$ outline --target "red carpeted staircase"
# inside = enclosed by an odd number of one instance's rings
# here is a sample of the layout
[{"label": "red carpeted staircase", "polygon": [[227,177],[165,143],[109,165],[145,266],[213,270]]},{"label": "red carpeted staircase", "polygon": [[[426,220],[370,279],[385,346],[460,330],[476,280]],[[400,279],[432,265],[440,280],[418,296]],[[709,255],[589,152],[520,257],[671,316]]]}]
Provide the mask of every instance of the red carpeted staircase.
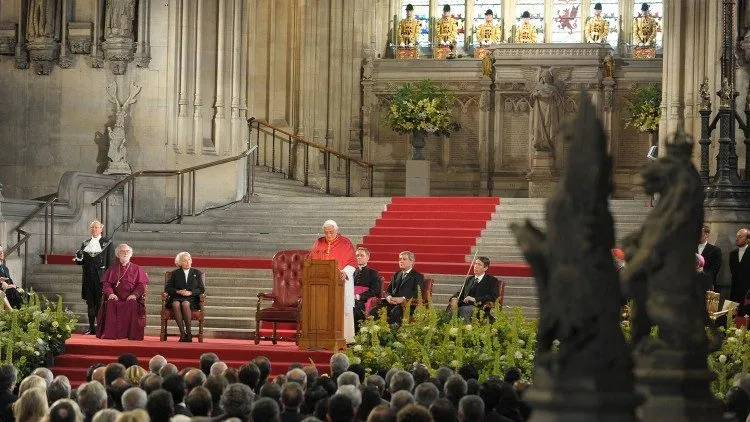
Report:
[{"label": "red carpeted staircase", "polygon": [[180,369],[187,367],[199,367],[199,359],[201,354],[208,352],[216,353],[222,361],[237,369],[257,356],[267,356],[272,364],[272,375],[286,373],[290,364],[297,362],[307,365],[313,360],[320,373],[329,373],[330,352],[301,350],[292,342],[282,342],[274,346],[268,341],[256,346],[249,340],[213,339],[206,338],[203,343],[197,343],[197,338],[193,338],[193,343],[178,343],[176,339],[165,342],[159,341],[158,337],[147,337],[142,341],[116,340],[104,340],[89,336],[74,334],[66,343],[66,353],[55,358],[55,365],[52,369],[54,375],[66,375],[74,388],[84,382],[88,367],[96,363],[114,363],[121,354],[131,353],[139,357],[139,364],[147,369],[150,358],[157,354],[164,356],[168,362],[175,364]]},{"label": "red carpeted staircase", "polygon": [[497,197],[394,197],[374,226],[363,239],[362,245],[371,251],[371,266],[379,269],[387,280],[391,273],[398,270],[398,253],[406,249],[416,254],[415,268],[422,273],[435,274],[465,274],[469,268],[466,258],[487,225],[501,199]]}]

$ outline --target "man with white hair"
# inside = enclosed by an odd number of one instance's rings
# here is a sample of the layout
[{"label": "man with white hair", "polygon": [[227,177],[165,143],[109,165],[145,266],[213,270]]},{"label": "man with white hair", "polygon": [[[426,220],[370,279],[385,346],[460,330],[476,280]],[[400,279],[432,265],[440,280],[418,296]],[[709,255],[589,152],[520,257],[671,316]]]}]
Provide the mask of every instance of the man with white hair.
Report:
[{"label": "man with white hair", "polygon": [[81,293],[82,299],[86,301],[89,326],[88,330],[85,334],[91,335],[96,334],[96,320],[101,304],[101,289],[102,291],[101,279],[107,268],[111,262],[111,239],[102,236],[104,225],[98,220],[93,220],[89,225],[91,237],[83,242],[73,259],[77,264],[82,266],[82,288]]},{"label": "man with white hair", "polygon": [[142,340],[144,336],[146,314],[144,296],[148,282],[148,277],[145,271],[139,266],[131,262],[133,251],[131,247],[126,244],[120,244],[116,250],[117,263],[109,267],[102,278],[102,294],[108,299],[102,305],[99,315],[96,337],[108,339],[121,339]]},{"label": "man with white hair", "polygon": [[344,287],[344,315],[343,334],[344,338],[347,343],[353,343],[355,334],[354,325],[354,308],[355,304],[354,285],[354,274],[357,263],[355,255],[355,251],[352,243],[349,239],[339,233],[339,228],[336,222],[332,220],[326,220],[323,225],[324,236],[318,238],[313,245],[310,255],[311,259],[333,259],[337,261],[337,266],[340,273],[341,280],[345,282]]},{"label": "man with white hair", "polygon": [[149,369],[151,373],[158,374],[162,367],[167,364],[167,360],[161,355],[155,355],[150,359],[149,364]]},{"label": "man with white hair", "polygon": [[223,375],[226,370],[227,370],[228,366],[225,362],[220,361],[216,361],[218,362],[213,363],[210,369],[210,375],[217,375],[215,376]]}]

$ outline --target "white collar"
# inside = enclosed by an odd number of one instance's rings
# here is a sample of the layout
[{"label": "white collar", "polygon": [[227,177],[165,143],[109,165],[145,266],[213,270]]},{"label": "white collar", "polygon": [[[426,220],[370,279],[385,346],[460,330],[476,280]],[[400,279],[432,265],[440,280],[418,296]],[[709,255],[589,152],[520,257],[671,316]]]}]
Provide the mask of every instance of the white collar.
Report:
[{"label": "white collar", "polygon": [[708,242],[706,241],[707,242],[699,243],[698,246],[701,247],[705,248],[705,246],[706,246]]}]

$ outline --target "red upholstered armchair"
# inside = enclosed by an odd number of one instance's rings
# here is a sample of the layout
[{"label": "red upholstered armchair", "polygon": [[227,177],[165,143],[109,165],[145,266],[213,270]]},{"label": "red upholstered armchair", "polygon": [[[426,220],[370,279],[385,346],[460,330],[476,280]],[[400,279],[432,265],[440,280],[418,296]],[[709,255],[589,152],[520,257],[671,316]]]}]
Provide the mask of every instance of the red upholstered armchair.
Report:
[{"label": "red upholstered armchair", "polygon": [[[172,310],[166,307],[167,300],[169,299],[169,294],[166,292],[161,292],[161,318],[160,341],[167,341],[167,329],[169,319],[174,320],[174,314]],[[205,300],[207,295],[204,293],[199,296],[199,309],[195,310],[191,310],[191,320],[197,320],[199,329],[198,334],[198,342],[203,344],[204,334]],[[168,270],[165,274],[165,285],[169,282],[172,272]],[[205,273],[201,273],[202,283],[205,287]]]},{"label": "red upholstered armchair", "polygon": [[384,278],[380,275],[380,283],[381,289],[377,296],[374,296],[368,299],[368,300],[365,304],[365,315],[369,315],[370,310],[377,307],[380,303],[382,299],[381,298],[385,296],[386,287]]},{"label": "red upholstered armchair", "polygon": [[[256,345],[263,339],[270,339],[275,345],[278,339],[277,335],[277,323],[296,323],[295,342],[299,340],[300,332],[299,320],[301,311],[301,282],[304,259],[309,255],[309,250],[287,250],[277,252],[272,259],[273,289],[271,293],[259,293],[256,314],[256,327],[254,339]],[[273,333],[271,337],[261,336],[260,329],[262,321],[273,323]],[[271,301],[270,306],[262,308],[264,301]]]}]

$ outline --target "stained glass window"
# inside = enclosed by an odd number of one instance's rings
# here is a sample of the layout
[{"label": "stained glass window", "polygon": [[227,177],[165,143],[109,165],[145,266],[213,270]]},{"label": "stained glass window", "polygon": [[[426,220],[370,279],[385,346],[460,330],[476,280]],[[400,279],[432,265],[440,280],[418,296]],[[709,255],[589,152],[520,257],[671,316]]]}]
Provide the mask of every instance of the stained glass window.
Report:
[{"label": "stained glass window", "polygon": [[524,11],[529,11],[531,18],[530,22],[537,28],[537,43],[545,42],[544,29],[545,21],[544,23],[545,0],[518,0],[516,3],[516,12],[515,14],[516,20],[515,24],[518,28],[523,23],[521,17]]},{"label": "stained glass window", "polygon": [[582,41],[581,6],[580,0],[553,0],[552,5],[552,29],[550,42],[557,43],[579,43]]},{"label": "stained glass window", "polygon": [[607,38],[607,42],[616,49],[619,43],[619,28],[620,24],[619,19],[619,0],[599,0],[597,2],[592,1],[589,16],[594,16],[594,9],[595,3],[601,3],[602,7],[602,17],[609,22],[609,32]]},{"label": "stained glass window", "polygon": [[[661,53],[663,36],[663,9],[664,11],[663,1],[653,1],[645,3],[649,5],[649,14],[657,21],[658,25],[657,34],[655,40],[657,51],[657,53]],[[635,20],[639,15],[643,2],[636,1],[634,2],[633,17]],[[633,42],[632,38],[630,42]]]},{"label": "stained glass window", "polygon": [[466,34],[466,5],[465,1],[457,0],[452,0],[450,1],[439,1],[438,14],[436,17],[437,20],[443,17],[443,8],[446,4],[450,6],[451,10],[450,12],[452,17],[458,21],[458,33],[456,38],[457,42],[457,46],[462,46],[465,44]]},{"label": "stained glass window", "polygon": [[[476,31],[485,21],[485,13],[488,9],[493,11],[494,17],[494,25],[502,25],[502,3],[497,0],[476,0],[474,4],[473,30]],[[476,36],[475,38],[475,44],[476,42]]]}]

